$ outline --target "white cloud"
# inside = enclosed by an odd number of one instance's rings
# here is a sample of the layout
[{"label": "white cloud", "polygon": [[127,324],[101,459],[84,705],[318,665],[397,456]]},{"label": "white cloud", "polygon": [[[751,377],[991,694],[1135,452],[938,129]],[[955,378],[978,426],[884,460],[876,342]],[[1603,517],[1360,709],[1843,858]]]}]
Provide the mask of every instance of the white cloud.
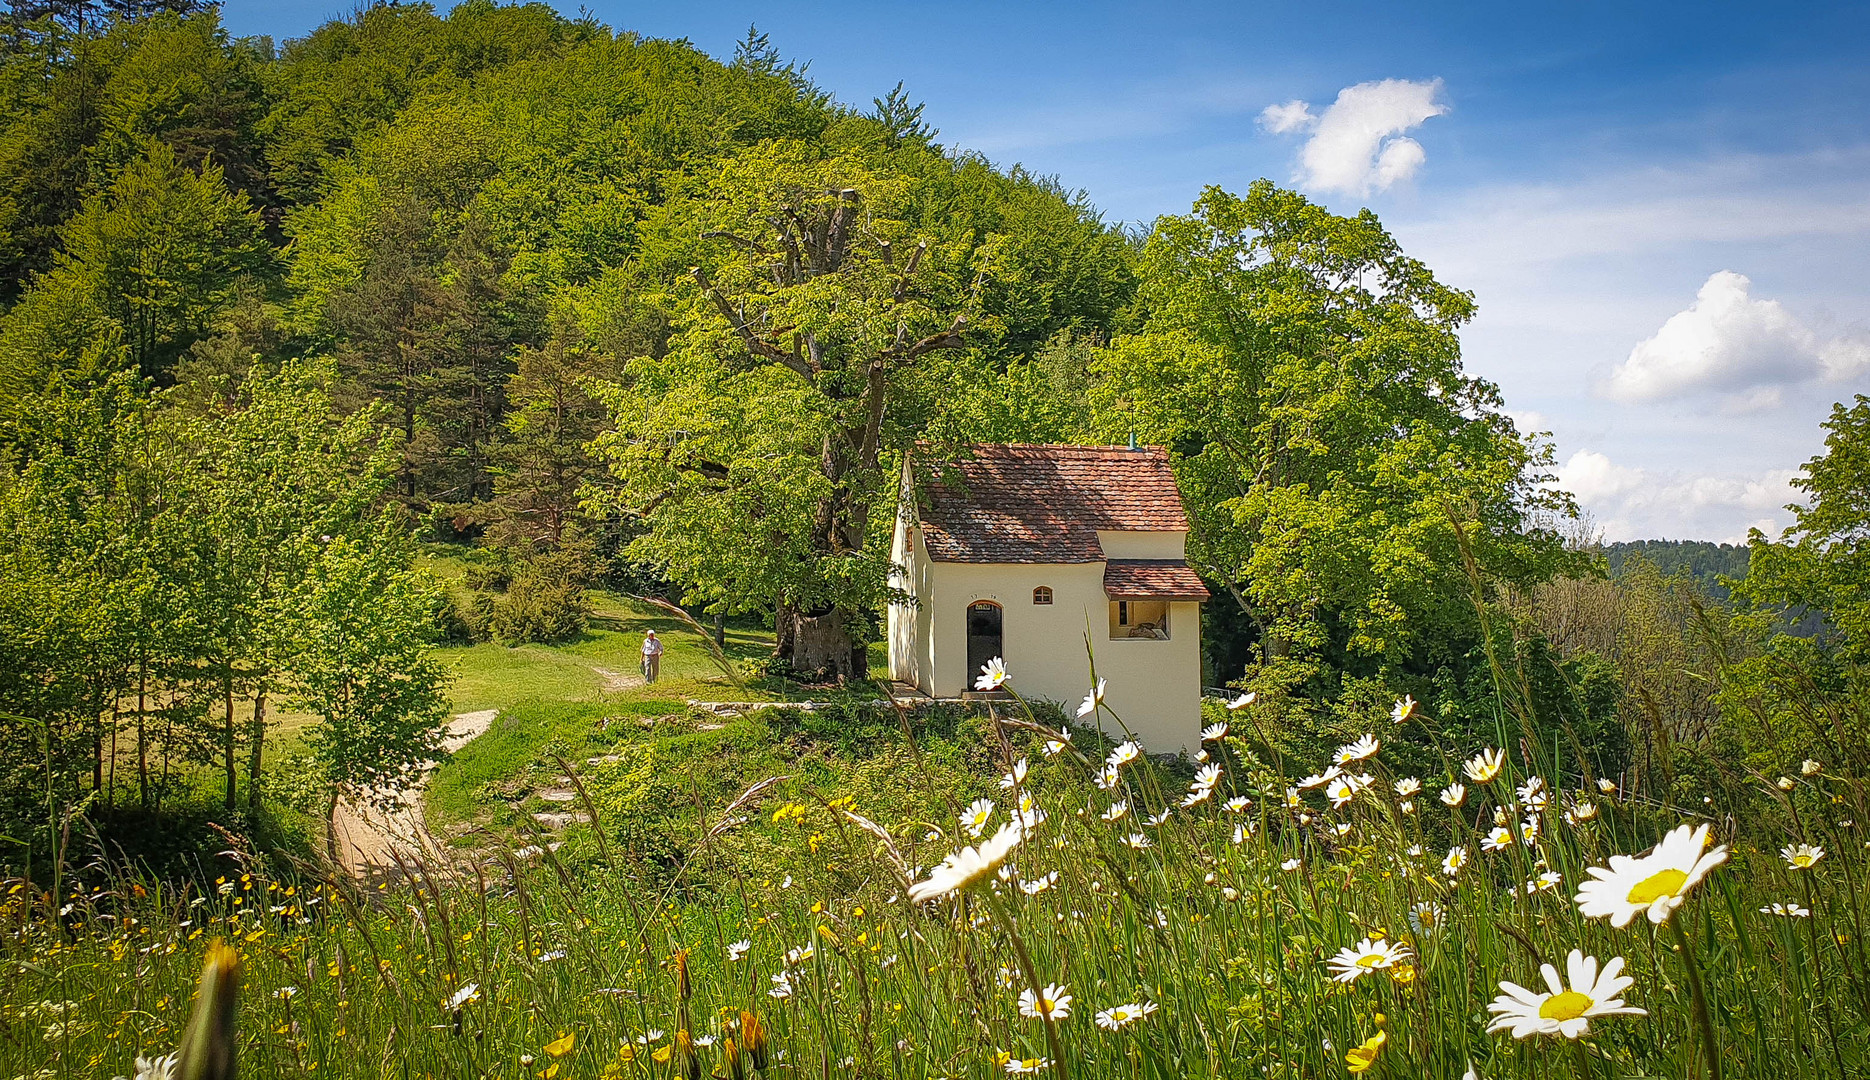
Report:
[{"label": "white cloud", "polygon": [[1271,133],[1280,134],[1310,129],[1318,120],[1311,111],[1308,103],[1301,100],[1294,100],[1283,104],[1267,106],[1261,113],[1259,119],[1261,126]]},{"label": "white cloud", "polygon": [[1660,539],[1695,539],[1743,543],[1748,528],[1758,528],[1773,538],[1792,520],[1784,505],[1797,501],[1799,493],[1790,485],[1796,470],[1768,470],[1752,475],[1695,475],[1656,471],[1619,464],[1603,453],[1585,450],[1574,452],[1557,470],[1557,486],[1570,492],[1603,530],[1607,540]]},{"label": "white cloud", "polygon": [[1306,131],[1312,132],[1300,153],[1298,182],[1309,189],[1365,196],[1411,178],[1427,159],[1422,145],[1404,135],[1430,118],[1448,112],[1448,106],[1436,100],[1443,86],[1440,79],[1421,81],[1390,79],[1367,82],[1344,88],[1322,114],[1313,114],[1307,102],[1296,100],[1264,108],[1258,122],[1267,131],[1278,134]]},{"label": "white cloud", "polygon": [[1655,334],[1636,345],[1626,360],[1613,369],[1599,390],[1606,396],[1622,402],[1655,401],[1699,392],[1728,394],[1730,403],[1747,409],[1778,406],[1783,388],[1816,379],[1842,380],[1870,369],[1870,340],[1848,334],[1822,334],[1800,321],[1776,300],[1752,298],[1750,278],[1725,269],[1708,277],[1691,306],[1670,317]]}]

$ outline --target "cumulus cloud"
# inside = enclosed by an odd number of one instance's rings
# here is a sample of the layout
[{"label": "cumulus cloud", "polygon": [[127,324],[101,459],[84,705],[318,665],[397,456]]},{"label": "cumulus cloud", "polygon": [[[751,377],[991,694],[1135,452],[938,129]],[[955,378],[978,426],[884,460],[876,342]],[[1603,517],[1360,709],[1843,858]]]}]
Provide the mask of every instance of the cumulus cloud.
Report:
[{"label": "cumulus cloud", "polygon": [[1557,469],[1557,485],[1574,496],[1580,506],[1594,517],[1609,541],[1641,539],[1695,539],[1743,543],[1748,528],[1757,528],[1773,537],[1792,520],[1784,505],[1797,501],[1799,493],[1790,484],[1797,470],[1768,470],[1752,475],[1693,475],[1658,471],[1619,464],[1603,453],[1580,449]]},{"label": "cumulus cloud", "polygon": [[1725,269],[1708,277],[1690,306],[1669,318],[1653,335],[1636,345],[1599,388],[1604,395],[1622,402],[1653,401],[1700,393],[1726,394],[1732,404],[1746,409],[1778,406],[1783,388],[1817,379],[1840,381],[1870,371],[1870,340],[1861,335],[1823,333],[1800,321],[1776,300],[1753,298],[1748,277]]},{"label": "cumulus cloud", "polygon": [[1266,107],[1259,115],[1260,127],[1274,134],[1311,133],[1300,153],[1298,182],[1309,189],[1366,196],[1413,177],[1427,158],[1422,145],[1404,134],[1449,109],[1438,100],[1443,85],[1440,79],[1419,81],[1389,79],[1356,84],[1340,91],[1334,103],[1316,115],[1307,102],[1296,100]]}]

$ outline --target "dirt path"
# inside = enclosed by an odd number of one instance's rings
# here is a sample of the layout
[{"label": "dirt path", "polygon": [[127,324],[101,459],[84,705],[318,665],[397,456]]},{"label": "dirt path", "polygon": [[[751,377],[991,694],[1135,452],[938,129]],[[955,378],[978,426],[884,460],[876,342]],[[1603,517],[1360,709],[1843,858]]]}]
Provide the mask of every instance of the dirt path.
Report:
[{"label": "dirt path", "polygon": [[[403,809],[387,814],[368,807],[340,804],[336,816],[335,828],[340,861],[345,871],[357,877],[363,878],[395,872],[392,850],[408,854],[419,854],[425,849],[422,807],[423,785],[403,793]],[[442,745],[452,753],[488,729],[498,714],[498,709],[485,709],[455,715]]]},{"label": "dirt path", "polygon": [[644,686],[646,681],[640,673],[622,673],[591,665],[591,670],[604,680],[602,690],[607,693],[614,693]]}]

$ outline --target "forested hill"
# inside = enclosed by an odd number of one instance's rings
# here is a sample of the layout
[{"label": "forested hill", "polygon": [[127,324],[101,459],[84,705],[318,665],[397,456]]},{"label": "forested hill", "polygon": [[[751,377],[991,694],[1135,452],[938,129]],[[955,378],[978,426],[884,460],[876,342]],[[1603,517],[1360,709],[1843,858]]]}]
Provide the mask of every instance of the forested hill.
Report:
[{"label": "forested hill", "polygon": [[1746,576],[1749,559],[1748,547],[1707,541],[1667,540],[1640,540],[1607,544],[1603,548],[1612,577],[1620,576],[1630,556],[1641,556],[1666,577],[1684,571],[1712,595],[1723,599],[1728,596],[1728,589],[1720,583],[1722,578],[1738,580]]},{"label": "forested hill", "polygon": [[658,353],[669,331],[661,293],[699,262],[691,221],[669,208],[692,198],[726,162],[849,156],[913,180],[907,219],[951,245],[950,261],[994,244],[1000,269],[985,286],[970,343],[1000,357],[1025,354],[1063,330],[1107,331],[1132,290],[1123,237],[1053,184],[936,148],[916,106],[897,93],[861,109],[835,102],[754,33],[731,61],[718,62],[683,42],[647,40],[535,4],[509,7],[471,0],[439,18],[427,4],[377,4],[290,42],[229,38],[212,10],[77,27],[46,18],[7,26],[0,90],[0,286],[0,391],[15,402],[55,377],[128,365],[160,387],[241,373],[254,354],[321,353],[334,356],[355,400],[389,400],[408,439],[400,491],[418,512],[492,496],[490,446],[509,409],[507,378],[519,367],[590,369],[596,359]]}]

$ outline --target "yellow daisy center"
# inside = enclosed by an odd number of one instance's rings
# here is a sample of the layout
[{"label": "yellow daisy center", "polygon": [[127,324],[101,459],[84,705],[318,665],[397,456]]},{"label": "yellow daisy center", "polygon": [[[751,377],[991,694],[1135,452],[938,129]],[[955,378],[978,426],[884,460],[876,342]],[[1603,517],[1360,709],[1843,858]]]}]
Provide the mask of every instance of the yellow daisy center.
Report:
[{"label": "yellow daisy center", "polygon": [[1540,1007],[1539,1015],[1544,1018],[1563,1022],[1579,1018],[1594,1004],[1593,999],[1576,991],[1567,991],[1548,998]]},{"label": "yellow daisy center", "polygon": [[1659,899],[1678,895],[1687,880],[1688,875],[1685,871],[1675,868],[1669,868],[1660,871],[1641,881],[1630,890],[1627,898],[1630,903],[1646,905]]},{"label": "yellow daisy center", "polygon": [[1385,958],[1384,954],[1378,953],[1370,953],[1358,957],[1356,961],[1356,966],[1367,969],[1376,967],[1383,962]]},{"label": "yellow daisy center", "polygon": [[1803,868],[1809,867],[1813,861],[1812,857],[1808,854],[1801,853],[1794,856],[1791,863],[1796,867]]}]

